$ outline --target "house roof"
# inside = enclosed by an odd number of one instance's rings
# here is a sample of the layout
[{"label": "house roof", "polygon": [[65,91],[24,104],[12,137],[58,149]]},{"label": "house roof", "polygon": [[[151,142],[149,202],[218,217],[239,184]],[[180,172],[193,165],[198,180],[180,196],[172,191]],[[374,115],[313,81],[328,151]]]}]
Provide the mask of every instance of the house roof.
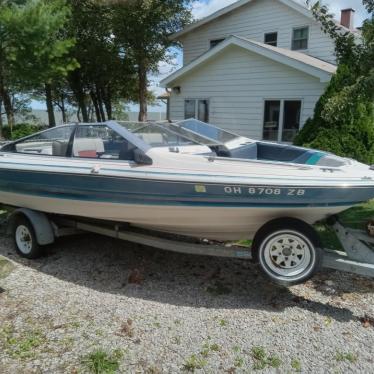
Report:
[{"label": "house roof", "polygon": [[288,66],[320,79],[321,82],[328,82],[333,74],[335,73],[337,68],[336,66],[321,60],[302,53],[272,46],[237,36],[230,36],[230,37],[205,53],[187,65],[178,70],[160,82],[162,86],[167,87],[176,80],[182,77],[219,53],[230,46],[236,46],[270,59],[277,62]]},{"label": "house roof", "polygon": [[[212,21],[233,11],[256,0],[239,0],[230,5],[219,10],[210,15],[187,26],[182,30],[170,36],[173,40],[177,39],[181,36],[190,32]],[[308,8],[298,3],[293,0],[277,0],[280,2],[299,12],[300,13],[309,18],[313,18],[312,14]]]},{"label": "house roof", "polygon": [[[176,40],[182,36],[202,26],[239,8],[255,1],[256,0],[239,0],[230,5],[219,10],[206,17],[199,20],[187,26],[183,29],[178,32],[173,34],[170,36],[172,40]],[[299,3],[294,0],[278,0],[278,1],[291,8],[303,15],[309,18],[314,20],[313,14],[306,6]],[[355,34],[359,33],[358,29],[351,30],[347,28],[342,25],[337,21],[334,22],[344,31],[349,31]]]}]

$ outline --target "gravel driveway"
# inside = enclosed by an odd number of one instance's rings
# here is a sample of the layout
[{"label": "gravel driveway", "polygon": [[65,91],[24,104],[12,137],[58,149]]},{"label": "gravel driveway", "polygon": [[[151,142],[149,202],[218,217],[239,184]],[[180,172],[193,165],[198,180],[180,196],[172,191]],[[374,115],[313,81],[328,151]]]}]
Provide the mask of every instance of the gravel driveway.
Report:
[{"label": "gravel driveway", "polygon": [[263,372],[268,373],[345,373],[349,372],[370,373],[374,372],[374,281],[350,275],[333,272],[321,274],[307,284],[286,289],[276,287],[267,281],[252,264],[238,260],[202,257],[169,253],[97,236],[89,235],[62,239],[50,249],[48,256],[36,261],[22,260],[13,253],[11,239],[1,236],[0,241],[0,373],[83,373],[87,372],[158,373],[196,372],[217,373]]}]

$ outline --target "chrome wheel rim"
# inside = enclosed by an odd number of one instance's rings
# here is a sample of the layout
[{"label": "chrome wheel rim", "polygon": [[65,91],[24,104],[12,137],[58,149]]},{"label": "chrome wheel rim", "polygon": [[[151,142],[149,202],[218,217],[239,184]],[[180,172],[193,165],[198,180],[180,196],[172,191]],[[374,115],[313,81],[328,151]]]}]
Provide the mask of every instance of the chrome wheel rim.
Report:
[{"label": "chrome wheel rim", "polygon": [[272,235],[264,244],[264,261],[267,266],[275,275],[288,278],[291,277],[296,277],[305,272],[311,265],[314,260],[312,250],[313,246],[310,241],[306,237],[299,233],[287,232],[279,232]]},{"label": "chrome wheel rim", "polygon": [[19,225],[16,229],[15,237],[17,246],[20,251],[24,254],[29,254],[32,250],[32,236],[30,230],[24,225]]}]

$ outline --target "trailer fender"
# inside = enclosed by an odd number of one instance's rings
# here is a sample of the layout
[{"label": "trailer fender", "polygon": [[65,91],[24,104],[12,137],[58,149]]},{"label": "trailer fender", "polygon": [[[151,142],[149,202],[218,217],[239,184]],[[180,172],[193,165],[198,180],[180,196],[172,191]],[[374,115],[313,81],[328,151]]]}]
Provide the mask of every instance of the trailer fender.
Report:
[{"label": "trailer fender", "polygon": [[25,216],[29,220],[33,227],[38,244],[42,246],[54,243],[55,237],[53,227],[51,222],[48,218],[46,214],[36,211],[24,208],[13,211],[9,219],[8,232],[11,232],[18,217]]}]

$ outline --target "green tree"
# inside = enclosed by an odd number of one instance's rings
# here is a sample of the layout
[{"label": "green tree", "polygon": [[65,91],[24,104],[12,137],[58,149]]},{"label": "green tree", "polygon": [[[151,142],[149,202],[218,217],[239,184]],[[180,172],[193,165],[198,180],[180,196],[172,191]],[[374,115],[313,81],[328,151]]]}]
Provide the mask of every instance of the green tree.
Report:
[{"label": "green tree", "polygon": [[309,119],[295,140],[295,144],[317,148],[333,152],[340,155],[354,158],[363,162],[374,163],[374,24],[373,12],[374,8],[374,0],[363,0],[363,3],[371,16],[364,23],[360,34],[350,32],[337,25],[327,7],[317,2],[312,8],[315,17],[322,25],[322,29],[334,40],[338,66],[337,70],[325,92],[316,105],[314,117]]},{"label": "green tree", "polygon": [[148,74],[151,72],[156,73],[160,62],[170,60],[171,56],[169,48],[175,44],[170,38],[170,34],[178,31],[191,21],[191,14],[189,6],[190,0],[114,0],[105,2],[113,4],[113,13],[114,17],[113,28],[113,34],[124,55],[131,59],[136,69],[138,79],[137,100],[140,106],[139,117],[139,121],[145,121],[147,118]]},{"label": "green tree", "polygon": [[92,107],[98,122],[113,118],[113,106],[117,105],[119,101],[130,101],[135,99],[137,79],[132,61],[121,50],[113,34],[113,22],[114,12],[111,4],[95,0],[68,0],[72,10],[72,15],[68,29],[69,35],[76,39],[76,44],[72,51],[72,56],[80,63],[80,68],[69,74],[69,84],[74,94],[79,116],[87,123],[91,118],[90,110]]},{"label": "green tree", "polygon": [[14,112],[10,100],[12,87],[16,87],[15,93],[24,90],[29,90],[44,83],[47,95],[47,104],[50,117],[50,124],[54,125],[53,110],[50,106],[49,85],[52,79],[66,75],[68,71],[76,68],[77,64],[73,59],[69,59],[67,55],[69,49],[74,44],[74,40],[61,38],[60,35],[69,13],[64,0],[22,0],[18,1],[0,1],[0,96],[7,114],[8,124],[12,127],[15,121]]}]

